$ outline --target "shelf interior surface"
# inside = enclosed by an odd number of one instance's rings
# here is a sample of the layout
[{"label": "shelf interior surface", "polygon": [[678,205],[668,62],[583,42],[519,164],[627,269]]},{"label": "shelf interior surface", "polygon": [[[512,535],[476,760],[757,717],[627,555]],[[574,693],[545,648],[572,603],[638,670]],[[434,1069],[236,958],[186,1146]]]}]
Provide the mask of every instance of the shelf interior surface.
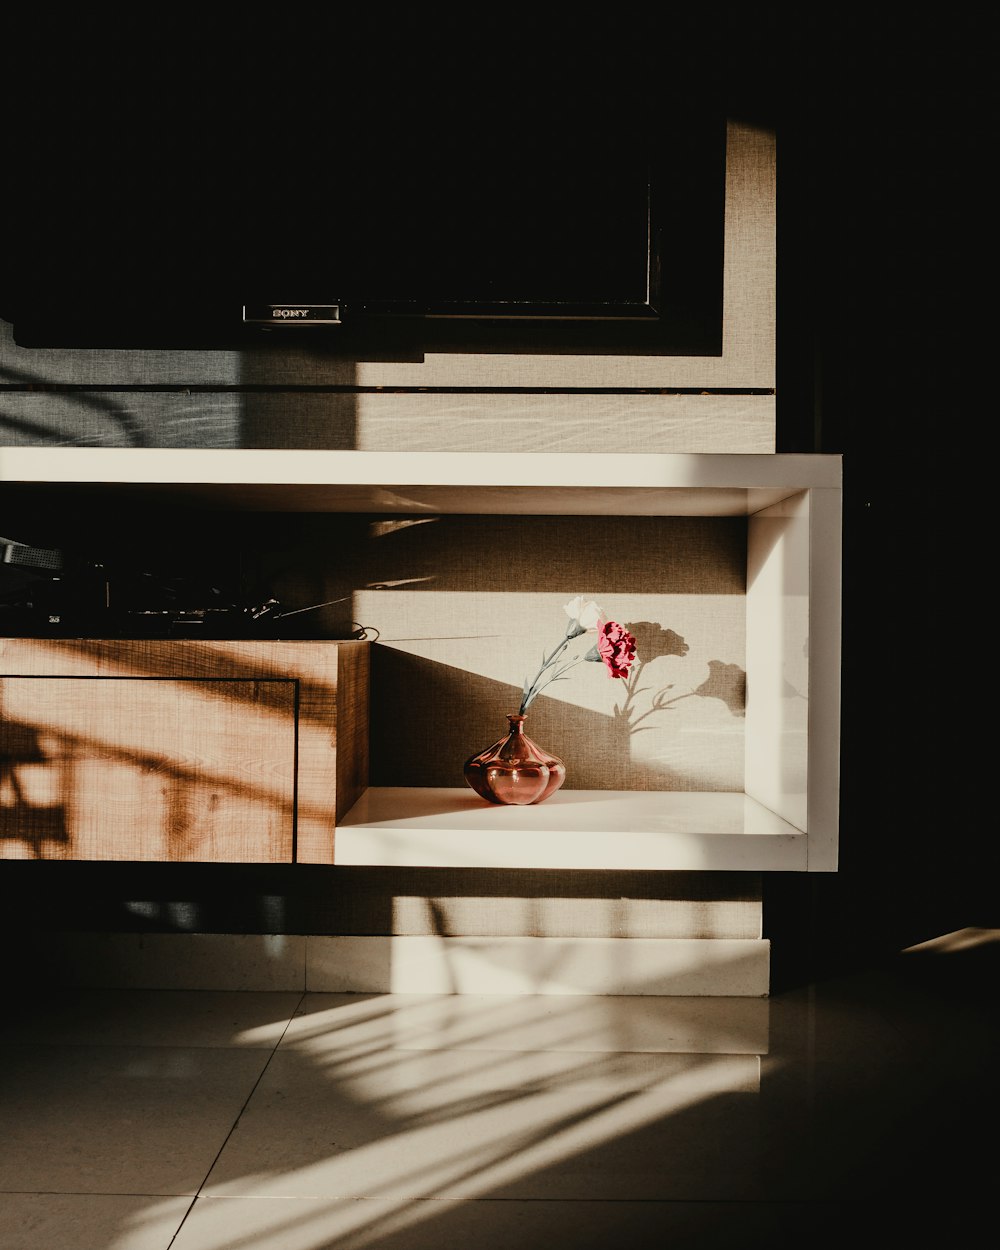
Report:
[{"label": "shelf interior surface", "polygon": [[729,868],[797,870],[806,867],[806,838],[803,832],[742,793],[561,790],[543,804],[522,806],[489,805],[468,789],[425,787],[369,787],[336,828],[334,861],[340,865],[359,865],[661,870]]}]

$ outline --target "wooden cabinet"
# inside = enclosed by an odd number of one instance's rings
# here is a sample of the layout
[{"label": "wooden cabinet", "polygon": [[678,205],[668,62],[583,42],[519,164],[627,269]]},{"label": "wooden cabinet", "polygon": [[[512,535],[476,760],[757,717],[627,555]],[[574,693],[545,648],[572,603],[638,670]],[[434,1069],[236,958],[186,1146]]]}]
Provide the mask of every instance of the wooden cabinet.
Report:
[{"label": "wooden cabinet", "polygon": [[31,639],[0,639],[0,856],[7,858],[229,862],[333,862],[336,823],[366,788],[368,756],[368,644],[363,642]]}]

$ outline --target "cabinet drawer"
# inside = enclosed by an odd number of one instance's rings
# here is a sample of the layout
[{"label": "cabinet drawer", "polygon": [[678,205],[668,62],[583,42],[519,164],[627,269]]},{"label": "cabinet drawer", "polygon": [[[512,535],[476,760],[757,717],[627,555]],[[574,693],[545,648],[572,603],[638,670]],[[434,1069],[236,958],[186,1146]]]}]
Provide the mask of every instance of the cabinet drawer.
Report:
[{"label": "cabinet drawer", "polygon": [[228,862],[332,862],[336,823],[367,786],[368,732],[368,643],[357,642],[108,641],[0,639],[0,855],[6,858]]}]

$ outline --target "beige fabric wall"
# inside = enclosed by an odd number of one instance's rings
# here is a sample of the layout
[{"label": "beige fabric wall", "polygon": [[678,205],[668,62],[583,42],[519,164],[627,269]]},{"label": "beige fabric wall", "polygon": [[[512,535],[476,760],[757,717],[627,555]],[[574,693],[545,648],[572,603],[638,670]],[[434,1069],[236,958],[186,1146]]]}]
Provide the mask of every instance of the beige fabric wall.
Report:
[{"label": "beige fabric wall", "polygon": [[[720,518],[618,518],[610,525],[602,518],[498,517],[442,517],[385,533],[375,522],[369,547],[388,547],[393,554],[368,562],[393,574],[380,584],[357,578],[352,607],[357,622],[380,631],[373,657],[372,784],[460,785],[463,759],[504,735],[507,712],[517,712],[523,684],[565,635],[565,603],[582,594],[636,634],[639,658],[628,679],[611,679],[603,665],[586,661],[546,688],[529,708],[528,735],[566,762],[568,789],[742,790],[745,665],[745,521]],[[582,655],[593,642],[592,635],[570,649]]]}]

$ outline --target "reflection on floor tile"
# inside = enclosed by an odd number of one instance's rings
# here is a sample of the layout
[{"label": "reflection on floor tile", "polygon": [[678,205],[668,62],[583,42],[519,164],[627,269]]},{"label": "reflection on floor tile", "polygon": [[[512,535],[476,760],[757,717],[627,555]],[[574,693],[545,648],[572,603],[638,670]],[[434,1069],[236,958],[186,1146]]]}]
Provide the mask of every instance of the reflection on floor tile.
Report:
[{"label": "reflection on floor tile", "polygon": [[0,1191],[40,1191],[130,1194],[195,1194],[268,1059],[268,1051],[225,1048],[42,1046],[0,1046],[0,1119],[4,1148],[0,1156]]},{"label": "reflection on floor tile", "polygon": [[756,1056],[508,1052],[384,1051],[359,1067],[321,1064],[292,1049],[276,1054],[207,1181],[207,1194],[255,1193],[279,1196],[450,1198],[502,1193],[509,1197],[609,1198],[628,1199],[736,1197],[754,1193],[757,1155],[755,1124],[759,1064]]},{"label": "reflection on floor tile", "polygon": [[167,1250],[192,1201],[189,1197],[158,1199],[129,1195],[96,1195],[72,1193],[5,1193],[0,1201],[0,1245],[6,1250]]},{"label": "reflection on floor tile", "polygon": [[841,1204],[822,1205],[711,1202],[549,1201],[414,1201],[200,1197],[171,1250],[333,1250],[607,1250],[610,1246],[638,1250],[774,1250],[799,1243],[819,1250],[849,1245],[849,1230],[857,1231],[857,1212]]},{"label": "reflection on floor tile", "polygon": [[6,1250],[166,1250],[193,1201],[189,1197],[158,1199],[129,1195],[97,1195],[70,1193],[5,1193],[0,1201],[0,1245]]},{"label": "reflection on floor tile", "polygon": [[375,1048],[491,1050],[554,1050],[572,1052],[640,1051],[739,1054],[763,1054],[768,1048],[768,1003],[766,999],[694,997],[611,996],[387,995],[382,996],[306,993],[281,1044],[319,1054],[334,1050],[363,1052]]},{"label": "reflection on floor tile", "polygon": [[992,1113],[998,1102],[997,935],[977,929],[919,946],[871,968],[754,999],[364,995],[288,992],[74,991],[10,995],[0,1034],[0,1245],[3,1250],[548,1250],[772,1249],[801,1242],[813,1250],[839,1250],[858,1238],[938,1250],[993,1213]]}]

